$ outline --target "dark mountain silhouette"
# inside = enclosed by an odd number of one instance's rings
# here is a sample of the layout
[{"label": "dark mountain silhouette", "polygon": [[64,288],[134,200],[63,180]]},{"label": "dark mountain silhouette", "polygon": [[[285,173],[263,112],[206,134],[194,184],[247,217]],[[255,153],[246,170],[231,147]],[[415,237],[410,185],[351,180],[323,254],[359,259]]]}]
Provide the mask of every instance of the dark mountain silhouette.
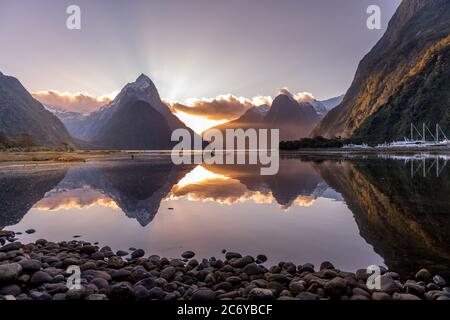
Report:
[{"label": "dark mountain silhouette", "polygon": [[83,118],[76,120],[71,119],[70,127],[72,135],[76,138],[89,142],[97,148],[106,149],[169,149],[172,145],[170,137],[173,130],[180,128],[188,129],[192,136],[197,135],[191,130],[184,123],[171,113],[170,109],[161,101],[159,94],[153,82],[146,75],[140,75],[135,82],[127,84],[113,101],[109,104]]},{"label": "dark mountain silhouette", "polygon": [[168,125],[167,120],[157,111],[153,109],[151,105],[144,101],[127,102],[127,107],[118,110],[100,130],[94,139],[95,143],[99,145],[103,148],[112,149],[169,149],[173,143],[171,141],[171,130]]},{"label": "dark mountain silhouette", "polygon": [[299,102],[285,94],[281,94],[274,99],[271,107],[263,106],[255,107],[251,108],[239,118],[230,122],[214,127],[214,129],[218,129],[223,132],[227,129],[248,129],[252,128],[257,129],[280,129],[280,140],[292,140],[301,138],[307,136],[311,130],[318,122],[320,118],[312,105],[307,102]]},{"label": "dark mountain silhouette", "polygon": [[340,105],[328,113],[312,132],[312,136],[320,135],[331,138],[337,136],[348,137],[353,136],[371,143],[377,143],[402,138],[407,134],[411,122],[418,124],[424,122],[433,126],[437,122],[448,132],[450,128],[450,115],[449,111],[450,89],[450,0],[404,0],[391,20],[385,34],[360,63],[352,84]]},{"label": "dark mountain silhouette", "polygon": [[[100,165],[74,167],[67,174],[64,180],[59,183],[52,192],[53,195],[57,193],[63,194],[65,191],[83,188],[91,188],[112,199],[124,212],[129,217],[137,220],[142,226],[146,226],[152,221],[158,210],[162,199],[167,196],[173,186],[193,168],[193,166],[176,166],[167,160],[157,161],[136,160],[134,161],[126,161],[98,164]],[[64,201],[64,194],[62,198]]]},{"label": "dark mountain silhouette", "polygon": [[55,116],[51,112],[47,111],[41,103],[34,99],[31,95],[16,78],[4,75],[0,72],[0,130],[12,139],[19,133],[26,133],[31,134],[39,145],[48,146],[57,146],[64,142],[69,142],[70,138],[69,134],[62,122]]},{"label": "dark mountain silhouette", "polygon": [[44,197],[46,193],[54,188],[65,176],[67,172],[67,168],[49,169],[42,169],[20,169],[12,171],[4,171],[0,172],[0,230],[7,226],[14,225],[20,222],[27,212],[31,209],[33,205]]},{"label": "dark mountain silhouette", "polygon": [[246,186],[248,190],[257,192],[258,191],[264,194],[271,192],[278,204],[284,208],[289,208],[299,196],[320,196],[319,188],[321,188],[322,179],[312,168],[310,163],[300,161],[297,159],[281,159],[278,174],[271,176],[264,176],[260,175],[260,167],[255,165],[202,165],[208,170],[214,173],[222,175],[237,180]]},{"label": "dark mountain silhouette", "polygon": [[243,129],[245,130],[250,128],[254,128],[256,129],[264,127],[264,119],[268,112],[270,108],[264,105],[265,106],[256,106],[249,109],[239,118],[223,124],[215,127],[212,129],[218,129],[223,132],[227,129]]},{"label": "dark mountain silhouette", "polygon": [[445,170],[440,178],[429,176],[425,178],[419,177],[411,178],[409,167],[405,167],[403,161],[370,159],[370,161],[358,160],[339,162],[327,161],[315,166],[317,171],[325,181],[329,185],[343,196],[346,203],[353,213],[361,235],[385,260],[387,266],[404,276],[413,276],[417,270],[425,267],[434,273],[450,276],[449,268],[450,262],[450,212],[447,201],[441,195],[450,192],[449,175],[449,169]]},{"label": "dark mountain silhouette", "polygon": [[280,129],[280,140],[294,140],[299,139],[308,135],[313,127],[318,123],[319,117],[311,104],[304,102],[299,102],[285,94],[281,94],[275,98],[269,112],[263,121],[271,128],[275,128]]}]

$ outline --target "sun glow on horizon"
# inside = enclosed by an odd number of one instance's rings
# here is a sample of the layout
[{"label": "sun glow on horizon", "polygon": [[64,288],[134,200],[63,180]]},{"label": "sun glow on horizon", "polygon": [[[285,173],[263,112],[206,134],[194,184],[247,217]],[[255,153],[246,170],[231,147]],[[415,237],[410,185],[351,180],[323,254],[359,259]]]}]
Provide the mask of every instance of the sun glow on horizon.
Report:
[{"label": "sun glow on horizon", "polygon": [[225,176],[214,173],[204,168],[204,167],[200,165],[196,167],[182,178],[177,184],[178,187],[184,187],[188,185],[201,183],[202,182],[209,179],[219,179],[226,180],[231,179]]},{"label": "sun glow on horizon", "polygon": [[179,112],[173,113],[190,128],[195,132],[199,134],[201,134],[206,130],[215,126],[216,126],[229,122],[229,120],[214,120],[208,119],[205,117],[190,115],[186,113],[178,111]]}]

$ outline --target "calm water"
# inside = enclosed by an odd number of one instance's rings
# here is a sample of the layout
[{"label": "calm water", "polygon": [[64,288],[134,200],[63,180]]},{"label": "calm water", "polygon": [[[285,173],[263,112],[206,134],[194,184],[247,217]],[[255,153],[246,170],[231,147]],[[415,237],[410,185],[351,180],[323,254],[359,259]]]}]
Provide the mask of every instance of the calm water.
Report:
[{"label": "calm water", "polygon": [[269,257],[269,264],[290,260],[298,264],[308,262],[318,265],[325,260],[332,261],[336,267],[350,271],[373,264],[385,265],[406,275],[425,267],[446,276],[450,275],[450,166],[444,166],[445,159],[368,158],[334,159],[303,157],[282,157],[278,176],[260,176],[257,166],[173,166],[167,156],[152,156],[133,160],[98,160],[79,165],[24,168],[17,167],[0,169],[0,228],[22,232],[31,228],[36,229],[36,234],[20,236],[20,241],[28,242],[43,238],[53,241],[70,240],[75,235],[80,235],[83,240],[109,245],[114,249],[142,248],[148,253],[176,258],[184,250],[194,250],[198,257],[222,257],[221,251],[225,249],[253,255],[264,253]]}]

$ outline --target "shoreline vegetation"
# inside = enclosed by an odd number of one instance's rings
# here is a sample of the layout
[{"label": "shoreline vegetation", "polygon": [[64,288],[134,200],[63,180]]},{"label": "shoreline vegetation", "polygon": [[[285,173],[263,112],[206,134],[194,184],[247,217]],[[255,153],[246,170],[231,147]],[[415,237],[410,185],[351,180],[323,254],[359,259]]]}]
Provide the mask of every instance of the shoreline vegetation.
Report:
[{"label": "shoreline vegetation", "polygon": [[83,162],[88,161],[86,160],[110,157],[120,154],[120,151],[74,151],[70,152],[62,151],[34,150],[28,151],[0,151],[0,165],[2,164],[14,162],[23,163],[31,163],[35,164],[40,163],[60,163]]},{"label": "shoreline vegetation", "polygon": [[[33,136],[27,133],[19,133],[14,140],[10,138],[0,131],[0,166],[6,163],[18,162],[23,164],[28,163],[35,165],[39,163],[74,163],[85,162],[92,159],[121,157],[134,160],[137,156],[151,152],[161,152],[162,150],[81,150],[75,148],[72,143],[61,141],[59,147],[49,148],[43,147],[38,144]],[[450,148],[438,147],[396,148],[368,148],[348,147],[344,148],[345,145],[362,143],[353,139],[343,139],[339,138],[329,139],[319,136],[312,138],[303,138],[299,140],[291,141],[281,141],[279,144],[279,150],[281,154],[328,155],[336,155],[357,154],[361,155],[378,154],[392,154],[411,155],[419,153],[444,154],[450,153]],[[165,150],[166,153],[172,150]]]},{"label": "shoreline vegetation", "polygon": [[[95,159],[121,158],[134,160],[140,155],[147,155],[152,153],[152,151],[110,150],[86,151],[80,150],[68,152],[66,151],[58,151],[34,149],[26,151],[0,151],[0,166],[11,163],[18,163],[25,164],[29,163],[34,165],[44,163],[80,163]],[[280,155],[327,155],[331,156],[336,155],[345,155],[349,154],[358,155],[381,155],[385,154],[404,155],[414,155],[419,153],[440,154],[450,154],[450,149],[444,148],[433,147],[429,148],[410,148],[406,149],[402,148],[392,149],[394,148],[384,149],[380,148],[376,149],[346,148],[347,149],[337,148],[303,148],[292,150],[286,150],[280,149]],[[170,156],[170,150],[153,151],[158,153],[165,152]]]},{"label": "shoreline vegetation", "polygon": [[[421,269],[410,279],[401,279],[397,273],[381,267],[380,290],[369,290],[366,284],[369,276],[365,268],[352,272],[345,272],[335,268],[331,262],[323,262],[318,268],[309,263],[297,265],[291,262],[282,262],[268,268],[264,264],[268,258],[261,254],[256,257],[242,255],[235,252],[222,251],[223,257],[196,260],[194,251],[183,252],[180,258],[171,259],[153,255],[148,255],[141,249],[131,248],[127,251],[113,252],[109,246],[99,247],[97,243],[74,240],[56,243],[41,239],[29,244],[18,242],[14,232],[0,230],[0,237],[3,243],[10,242],[0,248],[0,300],[198,300],[450,300],[450,288],[443,277],[431,274],[427,269]],[[81,271],[81,289],[68,289],[67,282],[72,274],[67,272],[69,266],[78,266]],[[25,232],[32,233],[32,229]]]}]

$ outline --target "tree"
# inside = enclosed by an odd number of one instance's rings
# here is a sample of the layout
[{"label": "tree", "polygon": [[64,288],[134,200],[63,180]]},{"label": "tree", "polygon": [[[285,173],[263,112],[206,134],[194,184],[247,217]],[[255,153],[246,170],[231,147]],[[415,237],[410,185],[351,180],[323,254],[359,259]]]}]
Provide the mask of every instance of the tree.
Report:
[{"label": "tree", "polygon": [[0,131],[0,148],[8,148],[12,146],[12,142],[8,137],[3,131]]},{"label": "tree", "polygon": [[76,150],[75,146],[69,141],[61,141],[60,146],[64,151],[68,152],[72,152]]},{"label": "tree", "polygon": [[20,133],[16,135],[16,137],[15,142],[18,147],[25,148],[30,148],[36,146],[37,146],[36,140],[35,139],[31,134],[25,133]]}]

